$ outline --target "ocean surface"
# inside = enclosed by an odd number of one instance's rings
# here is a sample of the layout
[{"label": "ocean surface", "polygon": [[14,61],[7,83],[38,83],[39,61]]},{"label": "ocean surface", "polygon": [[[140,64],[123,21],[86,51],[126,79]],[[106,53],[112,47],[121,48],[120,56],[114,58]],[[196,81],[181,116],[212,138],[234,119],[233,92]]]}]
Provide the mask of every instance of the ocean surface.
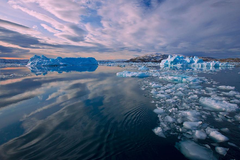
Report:
[{"label": "ocean surface", "polygon": [[[177,114],[164,116],[169,120],[165,124],[171,128],[163,132],[164,136],[155,132],[154,129],[159,126],[163,129],[160,115],[155,113],[156,106],[160,108],[168,109],[165,103],[166,99],[157,101],[156,97],[151,94],[152,89],[148,85],[154,82],[163,85],[169,85],[171,82],[159,81],[158,77],[135,78],[131,77],[118,77],[115,73],[127,70],[132,70],[131,67],[103,66],[87,69],[70,69],[34,70],[30,71],[27,67],[5,67],[0,68],[0,160],[68,160],[121,159],[125,160],[186,159],[194,159],[188,155],[191,151],[191,147],[184,152],[184,143],[190,141],[197,145],[195,152],[206,154],[198,146],[206,147],[207,153],[214,155],[208,159],[238,159],[240,156],[240,129],[238,116],[239,110],[229,113],[221,114],[217,111],[213,111],[203,110],[197,102],[203,92],[198,93],[198,99],[192,103],[196,104],[198,113],[205,114],[204,118],[197,119],[202,122],[200,130],[205,131],[207,127],[214,128],[226,136],[229,140],[222,142],[217,142],[213,141],[208,137],[203,140],[197,140],[193,138],[196,128],[183,132],[172,130],[175,128],[182,127],[183,123],[172,126],[173,123],[177,124]],[[221,86],[234,86],[235,98],[229,98],[225,101],[235,100],[235,104],[239,107],[237,100],[240,100],[237,95],[240,90],[240,68],[236,67],[235,68],[209,72],[197,72],[197,77],[204,77],[211,82],[198,84],[196,85],[203,87],[199,91],[204,90],[204,87]],[[225,156],[216,151],[217,146],[223,147],[228,149]],[[169,116],[174,120],[170,124]],[[190,110],[194,107],[189,104]],[[220,96],[222,93],[216,91]],[[154,69],[158,70],[160,68],[156,67]]]}]

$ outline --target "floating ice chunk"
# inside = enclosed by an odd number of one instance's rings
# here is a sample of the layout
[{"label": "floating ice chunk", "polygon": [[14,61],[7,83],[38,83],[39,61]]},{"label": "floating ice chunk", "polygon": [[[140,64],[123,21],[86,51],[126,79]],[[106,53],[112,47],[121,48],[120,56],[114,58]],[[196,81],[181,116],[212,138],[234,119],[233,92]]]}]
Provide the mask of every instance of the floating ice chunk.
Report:
[{"label": "floating ice chunk", "polygon": [[235,95],[235,97],[240,99],[240,94],[236,94],[238,95]]},{"label": "floating ice chunk", "polygon": [[200,113],[194,110],[191,110],[187,111],[179,111],[180,114],[178,115],[183,117],[190,121],[195,121],[199,120],[200,114]]},{"label": "floating ice chunk", "polygon": [[233,96],[235,96],[239,94],[240,93],[235,91],[231,91],[229,92],[222,92],[224,95],[232,97]]},{"label": "floating ice chunk", "polygon": [[211,91],[215,91],[216,89],[217,88],[206,87],[206,90]]},{"label": "floating ice chunk", "polygon": [[171,97],[167,94],[157,94],[156,97],[159,98],[163,98],[163,99]]},{"label": "floating ice chunk", "polygon": [[164,132],[162,128],[160,127],[156,127],[158,128],[153,129],[153,132],[157,135],[163,138],[166,138],[166,135],[165,137]]},{"label": "floating ice chunk", "polygon": [[168,116],[166,116],[164,120],[167,122],[172,123],[175,121],[172,117]]},{"label": "floating ice chunk", "polygon": [[219,86],[218,89],[225,90],[234,90],[236,88],[233,86]]},{"label": "floating ice chunk", "polygon": [[237,104],[233,104],[225,101],[221,101],[215,100],[211,98],[203,97],[201,97],[199,101],[202,106],[206,108],[205,109],[209,110],[218,111],[232,112],[237,110],[238,108]]},{"label": "floating ice chunk", "polygon": [[85,58],[83,57],[74,58],[70,57],[64,58],[58,57],[54,59],[51,59],[46,57],[42,55],[41,57],[36,55],[32,57],[31,57],[27,65],[28,66],[70,66],[87,65],[98,65],[98,63],[96,59],[92,57]]},{"label": "floating ice chunk", "polygon": [[198,99],[198,96],[196,95],[193,95],[187,98],[191,99]]},{"label": "floating ice chunk", "polygon": [[206,129],[206,133],[209,135],[211,132],[216,131],[217,131],[217,130],[213,128],[207,127]]},{"label": "floating ice chunk", "polygon": [[206,133],[200,130],[196,130],[194,134],[194,137],[197,139],[201,139],[202,140],[206,139],[207,136]]},{"label": "floating ice chunk", "polygon": [[155,111],[154,112],[157,114],[162,114],[166,111],[162,110],[164,109],[158,108],[153,110]]},{"label": "floating ice chunk", "polygon": [[220,130],[224,132],[229,132],[229,129],[227,128],[221,128]]},{"label": "floating ice chunk", "polygon": [[238,121],[240,122],[240,114],[236,115],[233,117]]},{"label": "floating ice chunk", "polygon": [[163,87],[161,86],[163,85],[154,83],[150,85],[153,87],[151,88],[158,88]]},{"label": "floating ice chunk", "polygon": [[201,82],[198,78],[194,77],[192,77],[184,75],[174,75],[170,76],[171,75],[167,76],[163,76],[159,77],[161,79],[167,81],[178,83],[201,83]]},{"label": "floating ice chunk", "polygon": [[213,154],[212,150],[203,146],[201,146],[194,142],[189,140],[184,140],[177,143],[176,143],[175,147],[186,157],[189,159],[196,160],[216,160],[216,159],[213,155]]},{"label": "floating ice chunk", "polygon": [[183,125],[184,128],[194,130],[192,129],[197,129],[197,127],[201,124],[203,123],[200,121],[198,122],[184,122]]},{"label": "floating ice chunk", "polygon": [[225,156],[226,155],[228,150],[229,150],[229,148],[219,147],[215,147],[215,151],[221,155]]},{"label": "floating ice chunk", "polygon": [[238,148],[239,148],[236,144],[229,142],[228,141],[228,145]]},{"label": "floating ice chunk", "polygon": [[234,103],[238,103],[236,104],[240,103],[240,100],[236,99],[234,99],[229,102]]},{"label": "floating ice chunk", "polygon": [[180,97],[185,95],[180,91],[179,91],[175,93],[175,95]]},{"label": "floating ice chunk", "polygon": [[149,68],[145,66],[142,66],[138,68],[138,70],[143,71],[148,71],[149,69]]},{"label": "floating ice chunk", "polygon": [[141,78],[148,77],[151,75],[149,73],[145,72],[135,72],[125,71],[121,71],[123,72],[118,72],[116,75],[119,77],[136,77]]},{"label": "floating ice chunk", "polygon": [[216,131],[211,131],[209,135],[210,139],[211,138],[217,142],[224,142],[229,140],[228,137],[227,137],[223,135],[219,132],[215,130]]}]

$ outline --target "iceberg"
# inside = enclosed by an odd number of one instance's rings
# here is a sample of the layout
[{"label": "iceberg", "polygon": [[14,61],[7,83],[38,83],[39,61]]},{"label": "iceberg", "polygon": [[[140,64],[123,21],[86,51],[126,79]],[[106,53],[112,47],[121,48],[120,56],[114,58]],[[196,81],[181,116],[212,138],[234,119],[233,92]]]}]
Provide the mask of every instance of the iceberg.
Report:
[{"label": "iceberg", "polygon": [[54,59],[48,58],[43,55],[41,57],[36,55],[34,55],[34,56],[30,58],[29,63],[28,61],[27,66],[71,66],[88,65],[98,65],[98,63],[96,59],[92,57],[85,58],[83,57],[74,58],[72,57],[65,57],[67,58],[58,57]]},{"label": "iceberg", "polygon": [[145,72],[135,72],[125,71],[121,71],[123,72],[118,72],[116,75],[119,77],[136,77],[141,78],[148,77],[151,75],[149,73]]},{"label": "iceberg", "polygon": [[178,55],[169,55],[167,59],[161,61],[160,66],[187,66],[199,68],[203,68],[220,67],[232,67],[234,66],[228,63],[221,63],[217,61],[205,62],[201,59],[200,60],[197,56],[191,57],[186,57]]}]

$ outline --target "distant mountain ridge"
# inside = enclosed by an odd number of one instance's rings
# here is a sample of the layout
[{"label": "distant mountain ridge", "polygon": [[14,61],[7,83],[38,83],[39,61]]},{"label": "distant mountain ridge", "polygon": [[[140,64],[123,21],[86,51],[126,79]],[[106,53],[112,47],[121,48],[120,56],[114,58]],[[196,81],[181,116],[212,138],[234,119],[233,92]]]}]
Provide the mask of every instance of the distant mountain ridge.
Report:
[{"label": "distant mountain ridge", "polygon": [[129,60],[127,61],[132,62],[160,62],[164,59],[167,59],[168,55],[166,54],[157,53],[153,54],[150,54],[142,56],[132,58]]}]

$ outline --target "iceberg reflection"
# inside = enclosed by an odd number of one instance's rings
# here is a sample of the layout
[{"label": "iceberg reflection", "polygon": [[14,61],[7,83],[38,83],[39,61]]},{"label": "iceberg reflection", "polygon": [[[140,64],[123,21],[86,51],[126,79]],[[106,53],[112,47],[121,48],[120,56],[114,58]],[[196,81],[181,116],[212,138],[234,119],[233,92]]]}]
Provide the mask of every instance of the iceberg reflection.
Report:
[{"label": "iceberg reflection", "polygon": [[94,72],[98,67],[98,65],[82,65],[78,66],[27,66],[30,70],[30,71],[36,75],[45,75],[49,73],[47,72],[59,72],[57,73],[70,72],[74,71],[77,72]]}]

